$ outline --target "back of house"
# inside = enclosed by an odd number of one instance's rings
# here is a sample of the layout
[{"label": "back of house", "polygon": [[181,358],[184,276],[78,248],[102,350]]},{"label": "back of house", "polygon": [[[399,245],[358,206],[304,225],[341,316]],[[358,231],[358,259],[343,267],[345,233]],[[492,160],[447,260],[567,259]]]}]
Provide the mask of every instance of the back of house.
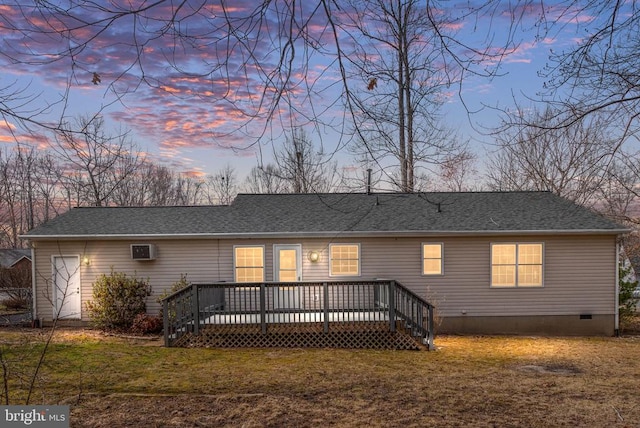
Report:
[{"label": "back of house", "polygon": [[89,321],[85,305],[92,297],[92,285],[98,276],[113,270],[149,279],[153,291],[147,302],[148,313],[156,314],[160,308],[157,299],[184,275],[193,283],[242,283],[394,280],[435,306],[439,333],[597,335],[613,335],[618,327],[617,310],[618,236],[628,230],[585,208],[547,192],[438,192],[430,193],[384,193],[239,195],[231,206],[149,207],[95,207],[74,209],[25,234],[33,248],[35,317],[46,323],[56,315],[67,322],[85,323]]}]

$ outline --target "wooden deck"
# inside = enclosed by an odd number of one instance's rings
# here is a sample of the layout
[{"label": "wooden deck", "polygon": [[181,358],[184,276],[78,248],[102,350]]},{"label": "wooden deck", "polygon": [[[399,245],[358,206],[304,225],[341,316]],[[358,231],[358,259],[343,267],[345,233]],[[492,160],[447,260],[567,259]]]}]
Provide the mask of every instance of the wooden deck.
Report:
[{"label": "wooden deck", "polygon": [[394,281],[373,281],[239,284],[235,283],[195,284],[175,293],[163,300],[165,342],[167,346],[249,347],[321,347],[399,349],[433,349],[433,306]]}]

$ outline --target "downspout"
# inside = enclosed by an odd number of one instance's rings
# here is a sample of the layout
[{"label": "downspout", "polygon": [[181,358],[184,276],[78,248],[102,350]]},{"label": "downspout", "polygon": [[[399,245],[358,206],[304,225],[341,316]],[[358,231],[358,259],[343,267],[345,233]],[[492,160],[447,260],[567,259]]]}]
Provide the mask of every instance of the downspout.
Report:
[{"label": "downspout", "polygon": [[36,295],[37,297],[36,288],[36,264],[35,247],[33,242],[30,243],[31,249],[31,256],[32,292],[32,327],[39,327],[39,322],[37,319],[37,306]]},{"label": "downspout", "polygon": [[615,281],[615,286],[614,307],[615,311],[614,318],[614,333],[616,337],[619,336],[619,283],[620,261],[621,245],[618,241],[616,244]]}]

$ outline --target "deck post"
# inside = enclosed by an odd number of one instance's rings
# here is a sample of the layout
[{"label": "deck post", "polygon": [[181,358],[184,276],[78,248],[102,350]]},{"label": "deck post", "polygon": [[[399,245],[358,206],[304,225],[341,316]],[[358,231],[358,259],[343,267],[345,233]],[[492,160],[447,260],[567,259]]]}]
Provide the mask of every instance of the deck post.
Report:
[{"label": "deck post", "polygon": [[388,296],[389,314],[390,332],[396,332],[395,311],[395,296],[396,286],[395,281],[391,280],[388,285],[389,290],[387,291],[389,292]]},{"label": "deck post", "polygon": [[168,302],[165,298],[165,300],[163,300],[163,321],[164,339],[165,345],[166,347],[170,347],[169,338],[169,325],[168,306]]},{"label": "deck post", "polygon": [[323,299],[324,321],[324,325],[323,329],[325,333],[328,333],[329,327],[329,297],[328,284],[327,282],[323,282]]},{"label": "deck post", "polygon": [[435,350],[434,343],[434,308],[431,304],[428,307],[428,328],[427,339],[426,337],[427,342],[428,350]]},{"label": "deck post", "polygon": [[192,309],[194,326],[193,331],[195,335],[199,334],[200,319],[199,300],[199,289],[197,284],[192,284]]},{"label": "deck post", "polygon": [[267,330],[266,323],[266,287],[264,283],[260,283],[260,304],[261,330],[263,334],[266,334]]}]

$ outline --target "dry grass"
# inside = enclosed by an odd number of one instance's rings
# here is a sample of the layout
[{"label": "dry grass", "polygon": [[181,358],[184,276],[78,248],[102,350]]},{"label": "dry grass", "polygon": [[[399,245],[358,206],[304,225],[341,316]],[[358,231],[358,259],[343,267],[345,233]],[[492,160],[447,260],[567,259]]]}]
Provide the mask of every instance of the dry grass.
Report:
[{"label": "dry grass", "polygon": [[640,335],[640,313],[636,313],[636,315],[627,318],[623,318],[621,322],[620,329],[622,334],[629,335]]},{"label": "dry grass", "polygon": [[[205,426],[254,427],[377,426],[570,427],[640,427],[640,337],[598,338],[488,337],[437,337],[437,352],[281,349],[244,349],[228,350],[163,348],[158,341],[142,341],[103,336],[90,331],[60,331],[47,358],[47,366],[38,384],[38,394],[46,403],[65,402],[72,405],[72,426],[114,427],[137,426]],[[0,339],[11,347],[14,365],[25,371],[39,345],[37,336],[0,331]],[[19,402],[22,392],[17,381],[13,379],[14,401]]]}]

